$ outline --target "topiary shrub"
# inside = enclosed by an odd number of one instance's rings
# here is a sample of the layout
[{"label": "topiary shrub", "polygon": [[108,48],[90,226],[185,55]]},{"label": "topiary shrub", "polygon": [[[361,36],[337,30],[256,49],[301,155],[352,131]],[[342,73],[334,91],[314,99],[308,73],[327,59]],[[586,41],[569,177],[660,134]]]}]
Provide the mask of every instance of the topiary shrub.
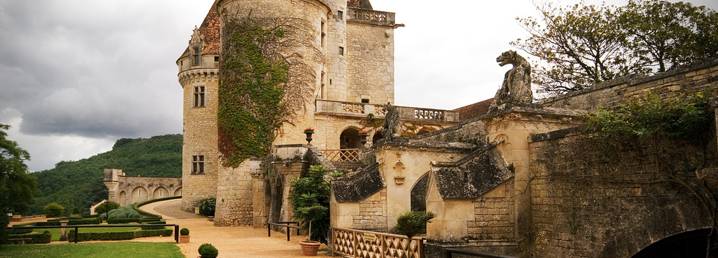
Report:
[{"label": "topiary shrub", "polygon": [[[130,222],[138,222],[141,217],[141,215],[135,210],[131,208],[125,207],[124,207],[112,210],[108,213],[108,223],[121,223],[117,221],[126,221],[130,219],[131,219],[135,220]],[[115,222],[110,222],[113,221]]]},{"label": "topiary shrub", "polygon": [[190,232],[189,229],[186,228],[182,228],[180,231],[180,235],[186,236],[189,235]]},{"label": "topiary shrub", "polygon": [[120,206],[118,203],[112,202],[106,202],[96,207],[95,211],[97,215],[98,214],[104,214],[112,210],[114,210],[120,208]]},{"label": "topiary shrub", "polygon": [[198,249],[199,255],[200,253],[201,258],[216,258],[218,255],[218,251],[213,245],[206,243],[204,244],[202,244]]},{"label": "topiary shrub", "polygon": [[62,215],[63,215],[65,208],[61,205],[57,203],[53,202],[46,205],[44,208],[45,213],[47,217],[58,217]]},{"label": "topiary shrub", "polygon": [[431,213],[420,211],[410,211],[402,214],[397,220],[397,225],[392,231],[399,234],[405,235],[410,238],[416,235],[422,234],[426,234],[426,223],[435,216]]},{"label": "topiary shrub", "polygon": [[213,216],[215,215],[216,203],[216,199],[214,198],[207,198],[209,199],[202,200],[199,205],[199,210],[201,215],[206,216]]}]

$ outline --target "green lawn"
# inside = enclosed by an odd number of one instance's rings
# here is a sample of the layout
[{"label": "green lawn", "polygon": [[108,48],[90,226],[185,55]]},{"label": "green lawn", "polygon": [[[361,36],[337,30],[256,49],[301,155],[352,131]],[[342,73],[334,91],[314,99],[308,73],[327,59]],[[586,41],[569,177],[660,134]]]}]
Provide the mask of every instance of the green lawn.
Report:
[{"label": "green lawn", "polygon": [[24,258],[28,257],[39,258],[117,258],[137,257],[168,258],[184,258],[178,246],[172,243],[157,243],[121,242],[115,242],[113,243],[89,243],[69,244],[8,245],[0,246],[0,258]]},{"label": "green lawn", "polygon": [[[111,228],[80,228],[79,231],[80,233],[85,232],[120,232],[135,231],[140,229],[140,227],[115,228],[109,227]],[[60,239],[60,229],[56,228],[52,228],[48,229],[36,229],[33,231],[41,233],[45,231],[50,231],[50,232],[52,236],[51,240],[54,241],[59,241]],[[65,229],[68,233],[71,229],[67,228],[69,229]]]}]

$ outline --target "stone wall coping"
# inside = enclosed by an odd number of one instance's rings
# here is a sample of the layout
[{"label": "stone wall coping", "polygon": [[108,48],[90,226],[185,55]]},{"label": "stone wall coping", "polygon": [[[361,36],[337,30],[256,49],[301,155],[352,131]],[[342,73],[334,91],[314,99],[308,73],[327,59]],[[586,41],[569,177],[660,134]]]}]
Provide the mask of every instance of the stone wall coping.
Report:
[{"label": "stone wall coping", "polygon": [[641,76],[631,75],[603,82],[598,83],[589,88],[581,90],[543,99],[537,102],[538,105],[546,105],[566,99],[585,94],[622,85],[633,86],[678,75],[687,73],[716,66],[718,66],[718,59],[709,59],[707,60],[699,61],[695,63],[649,76]]},{"label": "stone wall coping", "polygon": [[406,140],[402,141],[398,141],[386,142],[379,147],[385,149],[411,149],[428,150],[435,151],[458,152],[464,152],[476,149],[477,146],[474,144],[462,142],[449,142],[427,141]]},{"label": "stone wall coping", "polygon": [[586,132],[584,126],[578,126],[580,127],[575,127],[557,130],[545,133],[534,134],[530,135],[529,143],[531,143],[556,140],[573,136],[577,136]]}]

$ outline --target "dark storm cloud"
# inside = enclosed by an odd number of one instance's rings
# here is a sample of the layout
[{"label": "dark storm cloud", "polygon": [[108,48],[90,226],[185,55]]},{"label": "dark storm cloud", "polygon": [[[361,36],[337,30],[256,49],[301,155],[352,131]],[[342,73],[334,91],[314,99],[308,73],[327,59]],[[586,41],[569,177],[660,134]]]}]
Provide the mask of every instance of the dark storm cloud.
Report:
[{"label": "dark storm cloud", "polygon": [[[200,23],[204,11],[191,11],[200,15],[184,17],[175,13],[162,11],[170,4],[177,9],[191,6],[188,1],[94,1],[40,0],[28,1],[0,0],[0,65],[0,111],[7,109],[17,110],[22,119],[20,133],[34,135],[74,135],[88,137],[130,137],[179,132],[181,128],[181,91],[177,82],[174,61],[185,45],[193,24]],[[209,6],[208,1],[194,1],[193,5],[206,10]]]}]

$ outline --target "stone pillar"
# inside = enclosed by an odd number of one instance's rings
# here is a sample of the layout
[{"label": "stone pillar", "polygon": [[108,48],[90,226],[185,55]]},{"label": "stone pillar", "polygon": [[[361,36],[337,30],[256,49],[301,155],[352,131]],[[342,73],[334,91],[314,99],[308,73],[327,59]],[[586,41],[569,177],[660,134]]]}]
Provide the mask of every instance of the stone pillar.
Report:
[{"label": "stone pillar", "polygon": [[268,210],[269,206],[268,201],[266,194],[266,184],[265,177],[261,170],[258,170],[251,173],[252,179],[252,204],[253,227],[257,228],[264,227],[268,221]]}]

